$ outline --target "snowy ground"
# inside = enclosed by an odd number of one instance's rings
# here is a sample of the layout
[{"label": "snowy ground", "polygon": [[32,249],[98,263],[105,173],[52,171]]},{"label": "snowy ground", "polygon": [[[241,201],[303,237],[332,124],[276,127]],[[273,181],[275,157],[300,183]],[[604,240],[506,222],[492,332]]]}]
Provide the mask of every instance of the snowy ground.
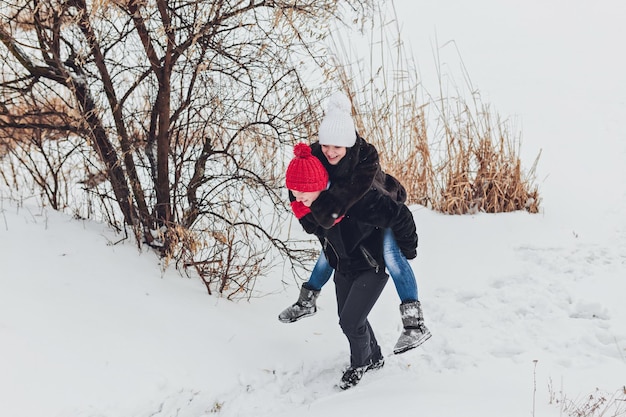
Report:
[{"label": "snowy ground", "polygon": [[[435,336],[422,347],[402,355],[388,357],[385,368],[368,374],[358,387],[343,393],[334,387],[348,358],[347,344],[338,327],[331,283],[320,299],[321,311],[314,317],[286,326],[275,319],[279,311],[295,299],[296,287],[238,304],[207,296],[201,283],[169,272],[162,276],[152,254],[140,254],[130,245],[109,245],[115,237],[102,226],[73,220],[57,213],[13,205],[2,202],[0,305],[0,414],[10,416],[202,416],[216,413],[224,416],[351,415],[372,416],[410,411],[410,415],[528,416],[536,408],[536,415],[561,415],[557,402],[564,395],[574,402],[598,389],[610,394],[623,387],[626,368],[626,309],[623,295],[626,234],[623,227],[611,240],[596,240],[552,225],[547,217],[520,213],[449,218],[415,206],[414,211],[423,244],[415,261],[427,322]],[[395,289],[389,284],[371,317],[384,351],[390,352],[400,330]]]},{"label": "snowy ground", "polygon": [[[470,7],[459,0],[416,5],[408,0],[399,4],[401,16],[410,16],[411,40],[428,74],[429,43],[436,31],[439,44],[455,39],[473,80],[501,113],[519,115],[523,129],[523,147],[533,158],[541,148],[539,179],[543,200],[541,215],[522,213],[447,217],[417,206],[412,207],[420,238],[419,257],[413,261],[426,320],[434,336],[420,348],[398,356],[388,355],[384,369],[367,374],[357,388],[343,392],[334,387],[348,361],[348,345],[337,324],[332,282],[323,291],[318,315],[290,325],[279,323],[276,315],[297,297],[297,284],[283,288],[280,281],[294,282],[279,271],[258,284],[268,295],[238,304],[207,295],[201,282],[161,270],[154,255],[140,252],[130,243],[111,244],[120,238],[101,225],[81,221],[30,205],[0,200],[0,415],[15,417],[77,417],[322,416],[327,417],[396,415],[501,417],[562,416],[588,402],[589,395],[606,398],[604,416],[626,415],[626,302],[626,215],[626,60],[624,53],[626,6],[621,1],[526,3],[522,6],[482,0]],[[388,285],[370,318],[385,353],[390,353],[400,331],[398,301],[393,284]]]}]

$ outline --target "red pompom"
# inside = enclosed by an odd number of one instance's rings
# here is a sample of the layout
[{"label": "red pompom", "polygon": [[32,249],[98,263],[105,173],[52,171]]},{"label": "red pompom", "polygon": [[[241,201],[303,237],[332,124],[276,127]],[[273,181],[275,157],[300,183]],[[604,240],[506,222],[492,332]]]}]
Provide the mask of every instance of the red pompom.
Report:
[{"label": "red pompom", "polygon": [[294,150],[294,155],[299,158],[306,158],[311,156],[311,150],[310,146],[304,143],[299,143],[295,145]]}]

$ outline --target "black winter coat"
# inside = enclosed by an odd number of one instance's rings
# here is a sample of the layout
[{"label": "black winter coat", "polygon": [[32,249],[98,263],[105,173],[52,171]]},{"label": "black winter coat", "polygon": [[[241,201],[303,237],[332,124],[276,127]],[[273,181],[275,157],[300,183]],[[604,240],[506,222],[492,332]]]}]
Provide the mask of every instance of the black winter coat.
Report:
[{"label": "black winter coat", "polygon": [[347,149],[347,153],[336,166],[330,165],[322,152],[320,142],[316,142],[311,145],[312,154],[320,160],[329,173],[330,188],[322,193],[311,206],[311,210],[317,223],[323,227],[328,228],[332,227],[336,219],[342,216],[371,189],[377,190],[387,194],[394,200],[401,203],[405,203],[407,196],[406,191],[397,179],[390,175],[383,172],[380,166],[378,153],[375,147],[357,135],[357,139],[355,145]]},{"label": "black winter coat", "polygon": [[317,236],[322,244],[324,252],[331,266],[336,270],[342,272],[356,272],[369,269],[379,270],[385,267],[383,256],[383,233],[385,228],[391,228],[394,234],[399,247],[405,256],[410,259],[416,257],[417,239],[416,228],[412,214],[406,205],[395,201],[387,195],[375,189],[371,189],[356,203],[350,208],[341,221],[329,229],[316,225],[310,214],[299,220],[309,231]]},{"label": "black winter coat", "polygon": [[[391,228],[402,252],[409,259],[415,258],[418,238],[412,214],[404,203],[407,196],[406,191],[397,179],[381,170],[377,149],[358,135],[355,145],[347,149],[346,155],[336,166],[330,165],[322,152],[319,142],[311,144],[312,154],[320,160],[329,173],[330,188],[321,193],[311,206],[311,212],[299,220],[307,233],[315,234],[321,242],[326,256],[332,268],[342,271],[356,271],[371,268],[377,269],[384,266],[382,243],[384,229]],[[340,216],[345,216],[336,226],[332,226]],[[295,198],[290,191],[288,196],[292,202]]]}]

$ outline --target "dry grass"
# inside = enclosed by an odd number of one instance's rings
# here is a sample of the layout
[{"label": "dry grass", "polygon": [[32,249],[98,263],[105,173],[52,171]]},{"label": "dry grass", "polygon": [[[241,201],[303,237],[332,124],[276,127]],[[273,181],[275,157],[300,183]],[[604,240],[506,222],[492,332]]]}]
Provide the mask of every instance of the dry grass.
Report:
[{"label": "dry grass", "polygon": [[626,416],[626,387],[623,387],[612,394],[603,392],[598,389],[594,392],[579,399],[573,400],[566,398],[556,401],[561,408],[561,412],[570,417],[621,417]]},{"label": "dry grass", "polygon": [[438,180],[440,194],[433,201],[433,209],[449,214],[458,214],[482,212],[493,213],[525,210],[534,213],[538,213],[539,203],[538,189],[532,182],[536,161],[531,170],[524,174],[518,154],[519,141],[511,133],[507,124],[500,121],[494,126],[492,122],[492,115],[485,106],[480,112],[472,113],[472,109],[466,106],[461,114],[454,118],[455,124],[446,129],[446,157],[437,168],[441,174]]},{"label": "dry grass", "polygon": [[370,40],[371,56],[380,57],[381,62],[374,64],[371,58],[367,67],[360,59],[352,57],[348,47],[339,40],[335,47],[339,52],[335,64],[335,80],[352,99],[357,128],[363,137],[378,148],[384,170],[398,178],[404,185],[409,195],[408,204],[420,204],[446,214],[463,214],[481,212],[493,213],[523,210],[533,213],[539,212],[540,195],[534,180],[537,158],[529,170],[525,170],[519,157],[520,135],[514,131],[509,120],[503,120],[485,104],[481,100],[468,75],[464,74],[469,93],[461,93],[458,88],[453,88],[454,96],[448,95],[449,86],[444,84],[440,63],[439,97],[435,97],[423,88],[413,60],[405,53],[398,26],[383,25],[378,38]]}]

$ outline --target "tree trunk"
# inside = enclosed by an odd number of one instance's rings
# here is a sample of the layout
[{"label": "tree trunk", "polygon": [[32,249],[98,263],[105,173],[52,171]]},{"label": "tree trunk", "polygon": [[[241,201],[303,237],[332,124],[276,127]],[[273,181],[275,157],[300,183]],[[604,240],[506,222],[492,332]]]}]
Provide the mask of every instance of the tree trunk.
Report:
[{"label": "tree trunk", "polygon": [[134,207],[132,203],[132,199],[123,168],[119,160],[115,149],[109,140],[105,131],[97,115],[97,110],[94,101],[91,97],[86,85],[79,83],[73,83],[73,88],[85,119],[90,129],[92,137],[92,146],[100,156],[106,167],[108,172],[108,176],[117,201],[123,214],[125,222],[130,225],[135,225],[137,217]]}]

